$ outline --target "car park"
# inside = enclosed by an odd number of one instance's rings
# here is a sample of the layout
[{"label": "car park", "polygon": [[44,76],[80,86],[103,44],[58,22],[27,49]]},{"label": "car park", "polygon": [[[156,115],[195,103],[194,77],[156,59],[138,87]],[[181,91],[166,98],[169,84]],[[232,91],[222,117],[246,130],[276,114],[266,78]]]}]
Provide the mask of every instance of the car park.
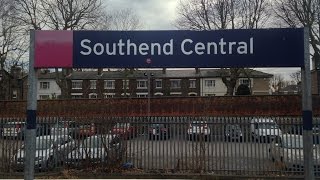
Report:
[{"label": "car park", "polygon": [[269,118],[253,118],[251,121],[250,126],[250,130],[253,140],[259,141],[262,142],[270,142],[277,137],[281,136],[282,135],[282,131],[274,120]]},{"label": "car park", "polygon": [[74,137],[72,138],[84,138],[90,136],[91,136],[97,133],[97,128],[95,124],[93,123],[79,123],[77,126],[77,128],[74,128],[72,136]]},{"label": "car park", "polygon": [[10,121],[3,124],[2,131],[2,137],[9,138],[21,138],[24,136],[22,135],[24,128],[25,130],[25,122],[21,121]]},{"label": "car park", "polygon": [[134,137],[137,136],[137,128],[131,123],[116,123],[111,130],[111,134],[113,134],[125,139],[129,139]]},{"label": "car park", "polygon": [[[108,160],[114,162],[116,158],[119,161],[121,157],[122,158],[123,147],[121,141],[121,140],[118,136],[109,134],[104,135],[99,134],[99,135],[90,136],[83,140],[79,147],[69,153],[66,158],[66,164],[69,166],[79,167],[89,165],[100,163],[106,163]],[[85,163],[90,163],[88,164]]]},{"label": "car park", "polygon": [[[313,143],[316,144],[320,144],[320,128],[318,124],[317,124],[312,127],[312,131]],[[294,124],[296,125],[292,125],[290,130],[289,132],[290,134],[294,134],[303,135],[303,125],[301,124]]]},{"label": "car park", "polygon": [[78,127],[78,125],[75,121],[59,120],[52,125],[52,126],[50,131],[52,135],[68,135],[73,136],[75,132]]},{"label": "car park", "polygon": [[[50,125],[49,123],[37,123],[36,126],[36,136],[39,136],[50,135],[50,130],[51,132]],[[19,138],[24,139],[25,137],[26,132],[26,128],[23,128],[21,131]]]},{"label": "car park", "polygon": [[[76,147],[75,142],[70,136],[66,135],[58,135],[54,136],[50,135],[45,135],[47,136],[42,136],[36,137],[35,154],[35,169],[40,170],[49,170],[59,165],[64,161],[64,157],[71,151]],[[23,170],[26,156],[25,146],[23,144],[22,146],[14,155],[12,159],[12,162],[14,169],[19,170]]]},{"label": "car park", "polygon": [[164,140],[169,138],[170,136],[170,129],[168,125],[169,124],[159,123],[152,123],[154,124],[150,124],[148,131],[149,136],[149,140],[160,139],[164,139]]},{"label": "car park", "polygon": [[243,132],[239,124],[226,124],[224,128],[224,133],[226,142],[227,141],[235,141],[240,142],[242,141],[244,136],[243,137]]},{"label": "car park", "polygon": [[189,123],[187,133],[189,141],[190,140],[194,140],[198,139],[200,140],[202,139],[207,140],[211,133],[211,130],[206,121],[193,121]]},{"label": "car park", "polygon": [[[303,141],[303,137],[302,135],[290,134],[285,134],[275,139],[270,145],[270,147],[268,151],[269,153],[269,157],[273,162],[277,162],[281,164],[281,167],[288,170],[297,171],[303,171],[304,163]],[[313,153],[313,159],[315,169],[316,167],[315,171],[320,172],[320,160],[319,147],[315,145],[314,144]]]}]

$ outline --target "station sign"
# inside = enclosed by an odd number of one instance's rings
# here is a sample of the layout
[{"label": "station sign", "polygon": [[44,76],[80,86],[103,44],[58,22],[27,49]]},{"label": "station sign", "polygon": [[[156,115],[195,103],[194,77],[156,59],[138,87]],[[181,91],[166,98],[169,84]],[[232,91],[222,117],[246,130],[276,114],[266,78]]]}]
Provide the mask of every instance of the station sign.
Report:
[{"label": "station sign", "polygon": [[302,67],[304,64],[304,28],[299,28],[295,29],[289,28],[279,28],[277,29],[227,30],[203,31],[98,31],[36,31],[35,40],[35,68],[42,68],[64,67],[69,68],[142,68],[146,67],[159,68],[187,68],[246,67]]}]

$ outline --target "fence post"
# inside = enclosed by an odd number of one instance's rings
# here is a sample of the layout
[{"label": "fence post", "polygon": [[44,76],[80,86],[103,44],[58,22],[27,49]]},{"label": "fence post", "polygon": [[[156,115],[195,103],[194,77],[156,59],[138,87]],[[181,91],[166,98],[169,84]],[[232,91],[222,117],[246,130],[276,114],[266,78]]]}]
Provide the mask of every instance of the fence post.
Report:
[{"label": "fence post", "polygon": [[36,120],[37,98],[37,80],[36,69],[34,69],[34,58],[35,34],[35,30],[30,30],[30,41],[29,64],[28,85],[27,108],[27,126],[25,136],[25,150],[24,173],[24,179],[27,180],[34,180],[35,152],[36,126]]},{"label": "fence post", "polygon": [[301,68],[302,82],[302,98],[303,120],[303,137],[304,171],[304,175],[306,180],[312,180],[316,177],[314,177],[313,156],[313,152],[312,129],[312,106],[311,83],[310,61],[309,48],[309,30],[308,28],[304,28],[304,67]]}]

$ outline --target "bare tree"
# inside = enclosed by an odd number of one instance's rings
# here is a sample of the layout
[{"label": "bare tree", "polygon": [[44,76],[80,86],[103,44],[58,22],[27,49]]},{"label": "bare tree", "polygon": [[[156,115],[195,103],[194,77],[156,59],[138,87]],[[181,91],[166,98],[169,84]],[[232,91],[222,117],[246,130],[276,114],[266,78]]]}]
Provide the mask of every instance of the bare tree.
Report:
[{"label": "bare tree", "polygon": [[[104,15],[103,6],[101,0],[52,0],[48,1],[44,0],[19,0],[17,2],[15,19],[19,21],[21,25],[25,27],[27,31],[30,28],[37,30],[45,29],[60,30],[66,30],[89,29],[94,29],[99,26],[100,21],[100,17]],[[55,70],[56,76],[56,81],[61,89],[61,98],[69,98],[70,96],[67,77],[72,71],[72,69],[63,69],[60,72],[57,67]]]},{"label": "bare tree", "polygon": [[102,25],[101,29],[106,30],[135,30],[140,29],[144,26],[143,25],[138,15],[133,12],[132,9],[120,9],[122,10],[113,11],[106,15],[102,22]]},{"label": "bare tree", "polygon": [[292,80],[295,84],[299,84],[301,81],[301,71],[297,71],[295,72],[290,74],[290,76]]},{"label": "bare tree", "polygon": [[[269,9],[270,5],[268,0],[191,0],[183,1],[181,0],[178,9],[178,18],[176,22],[176,26],[180,29],[203,30],[226,29],[248,28],[251,29],[261,27],[267,22],[269,15]],[[233,95],[234,93],[236,83],[243,68],[232,68],[222,74],[222,82],[226,85],[227,89],[226,95]]]},{"label": "bare tree", "polygon": [[2,74],[2,83],[0,83],[0,99],[7,99],[11,96],[9,96],[11,86],[9,86],[11,79],[10,81],[4,73],[5,70],[9,71],[11,65],[17,65],[22,62],[20,62],[21,58],[26,51],[26,48],[23,39],[21,35],[21,30],[19,25],[17,21],[12,17],[15,13],[15,2],[8,0],[0,0],[0,74]]},{"label": "bare tree", "polygon": [[282,88],[286,86],[287,85],[287,81],[286,83],[284,76],[280,74],[275,74],[271,80],[271,86],[272,88],[274,93],[279,93],[281,89]]},{"label": "bare tree", "polygon": [[275,0],[273,3],[274,11],[276,16],[280,21],[283,25],[290,27],[308,27],[309,31],[310,39],[310,44],[313,50],[312,58],[314,65],[313,63],[314,68],[320,67],[320,49],[319,45],[320,12],[320,4],[319,0]]}]

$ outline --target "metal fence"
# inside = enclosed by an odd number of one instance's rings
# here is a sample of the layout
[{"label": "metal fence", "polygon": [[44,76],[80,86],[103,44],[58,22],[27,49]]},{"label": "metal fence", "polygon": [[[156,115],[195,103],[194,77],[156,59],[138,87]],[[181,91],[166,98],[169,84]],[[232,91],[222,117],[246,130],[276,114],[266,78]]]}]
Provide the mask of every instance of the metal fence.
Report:
[{"label": "metal fence", "polygon": [[[140,169],[145,172],[154,171],[168,172],[203,173],[223,175],[260,175],[267,176],[292,175],[296,176],[303,175],[303,165],[302,118],[298,117],[193,117],[119,117],[97,118],[92,119],[75,117],[74,118],[52,117],[38,119],[37,130],[35,168],[37,172],[46,171],[55,171],[65,169],[92,169],[106,171],[111,171],[115,169]],[[23,171],[24,159],[24,145],[25,119],[11,118],[1,118],[0,124],[1,137],[0,142],[0,172],[13,174]],[[314,150],[314,168],[316,176],[320,176],[320,126],[318,118],[314,118],[313,136]]]}]

